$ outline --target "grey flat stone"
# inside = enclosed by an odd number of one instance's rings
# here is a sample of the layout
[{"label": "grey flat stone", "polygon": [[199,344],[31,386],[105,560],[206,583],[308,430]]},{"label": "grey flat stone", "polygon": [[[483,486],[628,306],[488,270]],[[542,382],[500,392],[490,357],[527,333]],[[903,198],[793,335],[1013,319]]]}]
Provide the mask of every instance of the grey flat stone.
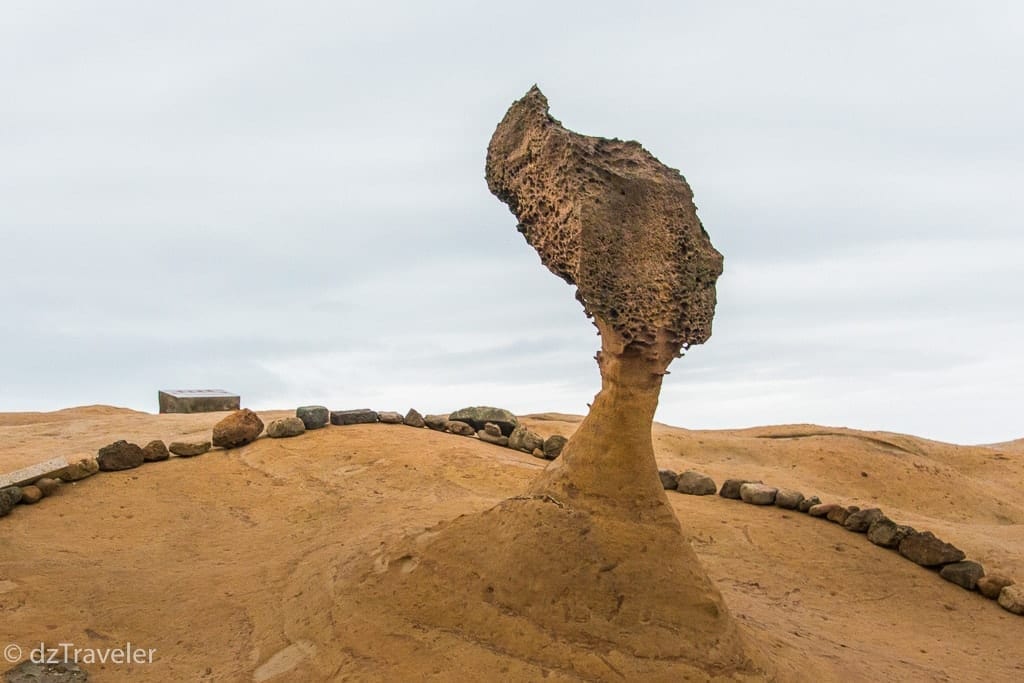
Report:
[{"label": "grey flat stone", "polygon": [[158,390],[159,413],[193,413],[231,411],[240,409],[240,397],[236,394],[218,389],[200,389],[196,390]]},{"label": "grey flat stone", "polygon": [[375,423],[378,421],[378,412],[368,409],[354,409],[356,410],[333,411],[329,414],[332,425],[342,426]]},{"label": "grey flat stone", "polygon": [[31,483],[41,477],[57,477],[70,464],[65,457],[55,457],[48,460],[0,475],[0,489],[9,486],[18,486]]}]

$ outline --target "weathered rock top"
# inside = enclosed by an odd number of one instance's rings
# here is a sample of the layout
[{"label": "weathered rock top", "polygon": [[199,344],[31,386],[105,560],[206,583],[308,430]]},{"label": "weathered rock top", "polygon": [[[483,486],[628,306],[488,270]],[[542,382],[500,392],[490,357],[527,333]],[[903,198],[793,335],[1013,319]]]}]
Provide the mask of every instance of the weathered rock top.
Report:
[{"label": "weathered rock top", "polygon": [[547,98],[536,86],[512,105],[497,128],[488,147],[486,174],[489,189],[516,214],[520,230],[549,270],[577,287],[577,295],[588,316],[596,318],[602,334],[613,333],[624,349],[631,346],[659,358],[709,339],[716,300],[715,283],[723,268],[722,255],[715,249],[697,216],[690,187],[677,170],[665,166],[637,142],[580,135],[569,130],[550,115]]}]

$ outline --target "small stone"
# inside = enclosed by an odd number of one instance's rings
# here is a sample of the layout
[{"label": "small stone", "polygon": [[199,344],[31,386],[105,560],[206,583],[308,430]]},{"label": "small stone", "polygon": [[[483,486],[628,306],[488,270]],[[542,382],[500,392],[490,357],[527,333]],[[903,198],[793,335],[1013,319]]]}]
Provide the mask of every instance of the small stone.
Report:
[{"label": "small stone", "polygon": [[558,458],[568,441],[566,437],[557,434],[548,437],[544,440],[543,449],[545,459],[553,460]]},{"label": "small stone", "polygon": [[800,504],[804,499],[803,493],[790,489],[779,489],[776,495],[774,503],[778,507],[785,509],[797,509]]},{"label": "small stone", "polygon": [[243,446],[255,441],[263,431],[264,425],[262,421],[256,413],[248,409],[244,409],[234,412],[224,418],[213,427],[212,445],[217,447],[232,448]]},{"label": "small stone", "polygon": [[174,454],[181,457],[194,457],[205,453],[209,451],[212,445],[210,441],[183,442],[180,441],[176,442],[172,442],[169,447],[169,451]]},{"label": "small stone", "polygon": [[482,431],[483,431],[490,435],[495,436],[501,436],[502,434],[501,430],[499,426],[493,423],[487,423],[484,426]]},{"label": "small stone", "polygon": [[0,518],[10,513],[13,508],[21,501],[23,494],[21,487],[15,486],[10,486],[0,489]]},{"label": "small stone", "polygon": [[840,505],[830,511],[825,517],[830,521],[840,525],[844,525],[851,512],[849,508]]},{"label": "small stone", "polygon": [[665,490],[676,490],[678,483],[678,474],[672,470],[667,469],[663,470],[659,470],[659,477]]},{"label": "small stone", "polygon": [[743,484],[740,488],[740,496],[742,501],[749,504],[758,505],[773,505],[777,492],[776,488],[757,483],[748,483]]},{"label": "small stone", "polygon": [[271,421],[267,427],[267,435],[271,438],[285,438],[297,436],[305,433],[306,429],[304,422],[299,417],[286,417]]},{"label": "small stone", "polygon": [[730,478],[725,480],[718,494],[724,498],[741,500],[740,489],[743,484],[750,483],[755,483],[760,484],[762,480],[750,480]]},{"label": "small stone", "polygon": [[363,424],[376,423],[378,420],[378,413],[369,409],[354,409],[356,410],[334,411],[330,412],[330,420],[333,425],[341,426],[345,426],[357,424]]},{"label": "small stone", "polygon": [[474,431],[483,429],[486,423],[490,422],[500,427],[503,435],[510,436],[518,424],[518,420],[514,414],[507,410],[489,406],[477,406],[459,409],[449,415],[448,420],[465,422],[473,427]]},{"label": "small stone", "polygon": [[88,673],[73,661],[47,661],[40,663],[33,662],[30,657],[17,666],[5,672],[3,680],[7,683],[86,683],[89,679]]},{"label": "small stone", "polygon": [[998,604],[1008,611],[1018,615],[1024,615],[1024,586],[1016,584],[1012,584],[1003,587],[998,597]]},{"label": "small stone", "polygon": [[297,407],[295,416],[302,421],[306,430],[312,430],[324,427],[330,422],[330,412],[327,407],[318,405]]},{"label": "small stone", "polygon": [[806,513],[810,510],[811,507],[821,504],[820,498],[816,495],[804,499],[799,503],[797,508],[799,512]]},{"label": "small stone", "polygon": [[1005,586],[1014,585],[1014,581],[1008,577],[998,574],[991,574],[983,576],[977,580],[977,588],[979,592],[987,598],[997,600],[1001,591]]},{"label": "small stone", "polygon": [[[535,449],[539,449],[543,450],[544,441],[542,437],[531,431],[521,424],[517,424],[509,436],[509,448],[532,454]],[[502,428],[504,433],[504,426]]]},{"label": "small stone", "polygon": [[908,559],[922,566],[939,566],[961,561],[965,558],[965,553],[956,547],[937,538],[930,531],[910,533],[899,543],[899,553]]},{"label": "small stone", "polygon": [[59,479],[45,477],[35,481],[35,486],[38,487],[44,496],[50,496],[56,494],[60,487],[61,483]]},{"label": "small stone", "polygon": [[465,422],[449,420],[445,424],[446,431],[453,434],[464,436],[472,436],[476,433],[471,425]]},{"label": "small stone", "polygon": [[543,450],[540,448],[534,448],[531,454],[535,457],[541,459],[546,459]]},{"label": "small stone", "polygon": [[22,494],[21,503],[30,505],[39,502],[44,496],[41,490],[36,485],[29,485],[21,487]]},{"label": "small stone", "polygon": [[882,511],[877,508],[868,508],[870,509],[859,510],[852,513],[848,516],[844,523],[844,527],[851,531],[859,533],[866,533],[874,522],[884,517]]},{"label": "small stone", "polygon": [[902,540],[908,535],[917,531],[911,527],[906,525],[900,525],[883,515],[871,524],[867,532],[867,537],[869,541],[882,547],[891,548],[897,548]]},{"label": "small stone", "polygon": [[143,458],[145,462],[155,462],[167,460],[170,455],[168,448],[162,440],[152,440],[143,449]]},{"label": "small stone", "polygon": [[971,561],[962,561],[949,564],[943,566],[939,573],[941,577],[968,590],[974,590],[977,584],[978,580],[984,576],[984,569],[979,563]]},{"label": "small stone", "polygon": [[823,503],[810,507],[808,510],[808,514],[812,517],[827,518],[828,514],[832,512],[835,509],[843,506],[833,503]]},{"label": "small stone", "polygon": [[711,477],[705,474],[692,470],[687,470],[678,475],[676,490],[681,493],[692,495],[712,495],[716,493],[717,489],[717,485]]},{"label": "small stone", "polygon": [[406,426],[417,428],[421,428],[425,427],[425,421],[423,416],[419,412],[414,409],[410,409],[405,416],[403,421]]},{"label": "small stone", "polygon": [[76,462],[70,464],[59,476],[60,479],[66,482],[78,481],[96,474],[99,470],[99,466],[97,460],[93,457],[85,457]]},{"label": "small stone", "polygon": [[120,440],[99,449],[97,456],[97,462],[101,471],[119,471],[139,467],[144,461],[143,449],[135,444]]},{"label": "small stone", "polygon": [[508,437],[501,435],[499,430],[497,436],[485,430],[479,430],[476,435],[483,441],[500,446],[507,447],[508,445]]},{"label": "small stone", "polygon": [[390,424],[403,424],[404,420],[403,416],[399,413],[394,411],[382,411],[378,413],[378,418],[381,423]]},{"label": "small stone", "polygon": [[448,415],[444,414],[431,414],[424,417],[425,426],[430,429],[437,431],[445,431],[448,420]]}]

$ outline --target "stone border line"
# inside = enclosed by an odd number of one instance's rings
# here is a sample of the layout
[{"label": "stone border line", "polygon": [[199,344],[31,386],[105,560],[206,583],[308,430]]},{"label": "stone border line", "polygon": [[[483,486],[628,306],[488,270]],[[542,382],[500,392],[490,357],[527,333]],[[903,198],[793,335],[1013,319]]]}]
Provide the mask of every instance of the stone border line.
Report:
[{"label": "stone border line", "polygon": [[[970,591],[977,591],[1012,613],[1024,616],[1024,586],[1004,575],[986,574],[982,564],[966,559],[965,552],[927,532],[890,520],[880,509],[824,503],[817,496],[805,497],[802,492],[769,486],[758,480],[726,479],[720,489],[710,476],[691,469],[678,474],[668,469],[658,471],[663,487],[686,495],[718,495],[750,504],[794,510],[841,525],[850,532],[863,533],[872,544],[893,550],[914,563],[937,571],[940,577]],[[96,456],[69,462],[59,457],[0,477],[0,518],[9,514],[16,505],[34,505],[44,498],[58,493],[64,483],[79,481],[100,472],[134,469],[145,463],[169,460],[172,454],[180,458],[196,457],[215,449],[232,449],[252,443],[264,433],[264,423],[255,412],[243,408],[226,416],[212,428],[211,440],[166,442],[154,439],[143,447],[120,439],[99,449]],[[312,405],[297,407],[295,416],[275,419],[265,426],[267,438],[291,438],[323,427],[378,423],[423,428],[468,437],[551,461],[559,456],[568,439],[555,434],[545,439],[520,424],[515,415],[503,409],[486,406],[464,408],[449,414],[424,415],[411,408],[404,416],[399,412],[364,409],[331,411],[326,406]]]},{"label": "stone border line", "polygon": [[478,439],[493,444],[532,454],[536,457],[551,460],[559,455],[567,439],[559,435],[543,438],[519,423],[517,417],[508,410],[486,406],[464,408],[447,415],[422,415],[413,408],[404,415],[397,412],[365,409],[333,411],[318,405],[297,407],[295,416],[272,420],[266,426],[256,413],[248,409],[235,410],[213,426],[211,439],[198,441],[173,441],[168,445],[162,440],[152,440],[144,446],[119,440],[100,448],[96,456],[82,458],[74,462],[58,457],[0,476],[0,517],[8,516],[17,505],[34,505],[44,498],[58,493],[64,484],[79,481],[101,472],[118,471],[137,468],[146,463],[166,461],[173,456],[181,458],[195,457],[216,449],[232,449],[252,443],[265,432],[268,438],[291,438],[330,425],[342,426],[355,424],[380,423],[430,429]]},{"label": "stone border line", "polygon": [[760,506],[771,506],[796,511],[837,524],[852,532],[864,534],[871,543],[897,552],[903,557],[919,565],[936,571],[940,577],[970,591],[976,591],[989,599],[996,600],[1001,607],[1014,614],[1024,615],[1024,585],[1018,584],[1011,578],[998,574],[987,574],[980,563],[966,559],[966,554],[957,547],[938,538],[931,531],[920,531],[892,520],[876,507],[862,509],[857,505],[845,506],[835,503],[823,503],[818,496],[806,497],[799,491],[765,485],[761,480],[726,479],[719,490],[712,477],[694,470],[688,470],[678,474],[672,470],[666,469],[658,472],[665,489],[688,495],[713,495],[717,491],[720,497]]}]

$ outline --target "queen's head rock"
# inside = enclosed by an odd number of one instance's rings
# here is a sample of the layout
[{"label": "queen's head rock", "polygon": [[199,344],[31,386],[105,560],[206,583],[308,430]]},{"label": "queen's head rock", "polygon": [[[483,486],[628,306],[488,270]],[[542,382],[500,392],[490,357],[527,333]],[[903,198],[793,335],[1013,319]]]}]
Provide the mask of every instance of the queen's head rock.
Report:
[{"label": "queen's head rock", "polygon": [[518,228],[549,270],[577,288],[576,296],[601,331],[605,350],[620,351],[632,346],[665,367],[684,348],[705,342],[710,336],[716,300],[715,284],[723,268],[723,256],[714,248],[697,215],[690,186],[678,171],[661,163],[637,142],[588,136],[569,131],[549,114],[548,100],[536,86],[512,105],[497,128],[487,149],[486,176],[489,188],[518,217]]}]

